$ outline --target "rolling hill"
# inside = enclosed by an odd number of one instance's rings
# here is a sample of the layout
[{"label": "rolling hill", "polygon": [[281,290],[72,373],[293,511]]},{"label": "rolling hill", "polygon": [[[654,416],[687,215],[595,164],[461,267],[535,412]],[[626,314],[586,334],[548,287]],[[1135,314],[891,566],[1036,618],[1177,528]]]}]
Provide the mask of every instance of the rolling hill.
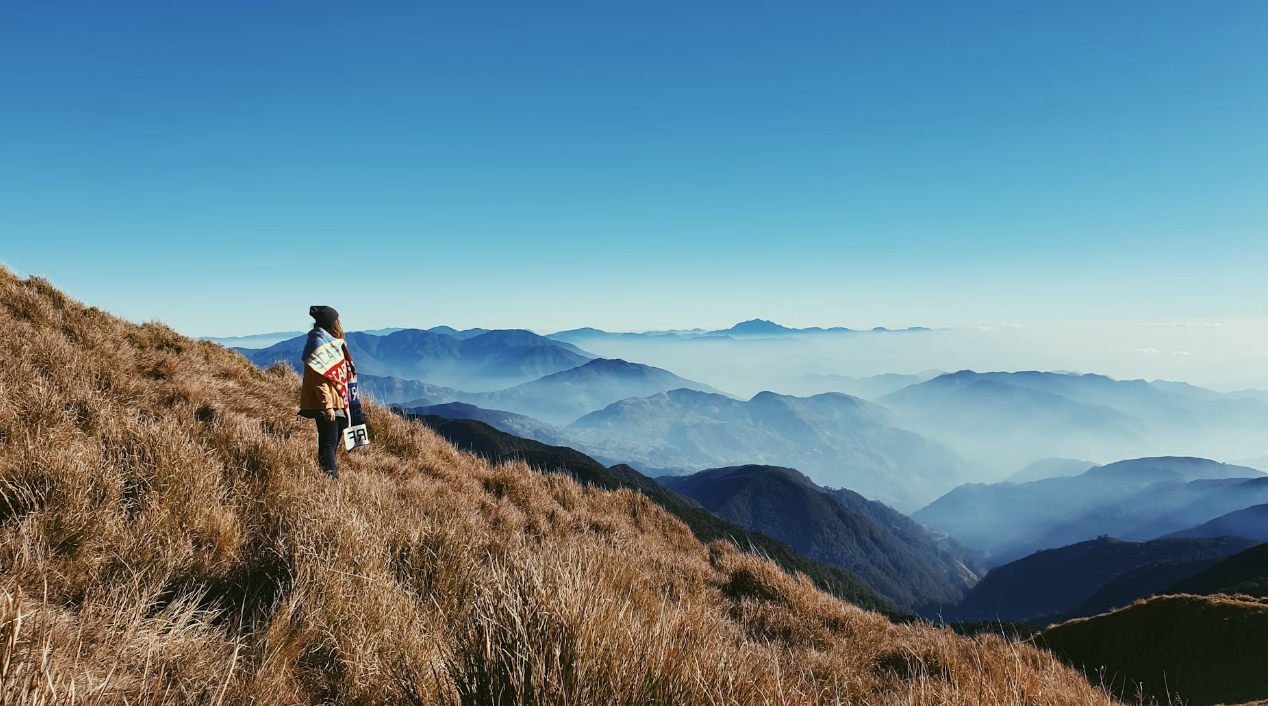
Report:
[{"label": "rolling hill", "polygon": [[661,484],[690,497],[721,518],[787,543],[800,554],[853,571],[881,594],[902,608],[914,609],[930,603],[957,602],[978,578],[964,562],[974,562],[965,552],[957,553],[933,534],[888,507],[853,494],[852,500],[863,512],[855,511],[796,470],[769,466],[744,466],[707,470],[687,476],[660,478]]},{"label": "rolling hill", "polygon": [[686,390],[675,390],[647,397],[626,399],[578,419],[566,428],[573,441],[589,454],[626,461],[635,467],[692,470],[748,464],[776,465],[797,468],[821,485],[848,488],[902,510],[916,508],[954,486],[968,470],[950,451],[917,435],[893,426],[889,411],[860,399],[833,393],[802,399],[765,392],[745,402],[720,395]]},{"label": "rolling hill", "polygon": [[22,280],[0,269],[0,362],[18,385],[0,385],[0,620],[7,639],[0,641],[0,703],[66,703],[73,692],[95,704],[264,703],[292,706],[339,703],[542,704],[698,703],[820,705],[839,703],[843,694],[881,706],[921,706],[960,701],[963,694],[993,694],[984,703],[1006,706],[1110,706],[1112,701],[1043,651],[994,639],[966,639],[928,625],[900,625],[817,590],[813,583],[724,541],[704,546],[684,523],[641,493],[582,485],[563,474],[538,474],[523,462],[494,463],[459,450],[429,428],[368,404],[373,444],[341,456],[341,480],[328,480],[317,467],[313,425],[293,415],[301,380],[286,368],[262,371],[232,350],[183,337],[161,324],[136,325],[79,304],[38,278]]}]

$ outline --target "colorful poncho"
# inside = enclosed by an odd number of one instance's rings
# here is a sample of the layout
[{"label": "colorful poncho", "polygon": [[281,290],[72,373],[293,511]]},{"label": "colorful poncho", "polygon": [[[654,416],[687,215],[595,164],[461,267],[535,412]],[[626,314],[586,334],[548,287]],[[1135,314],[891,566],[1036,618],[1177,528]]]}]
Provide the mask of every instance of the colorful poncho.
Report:
[{"label": "colorful poncho", "polygon": [[349,405],[348,380],[348,360],[344,354],[345,343],[343,339],[336,338],[321,327],[314,327],[309,333],[302,355],[303,363],[331,382],[344,400],[345,407]]}]

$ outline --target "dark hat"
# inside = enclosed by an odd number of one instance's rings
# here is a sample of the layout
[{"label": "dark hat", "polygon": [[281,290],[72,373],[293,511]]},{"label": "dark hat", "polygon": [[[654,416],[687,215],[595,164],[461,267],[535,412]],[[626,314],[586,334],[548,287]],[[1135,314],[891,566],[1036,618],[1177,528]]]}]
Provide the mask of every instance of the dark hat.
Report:
[{"label": "dark hat", "polygon": [[339,314],[334,308],[327,306],[310,306],[309,315],[314,318],[316,324],[324,328],[331,328],[339,318]]}]

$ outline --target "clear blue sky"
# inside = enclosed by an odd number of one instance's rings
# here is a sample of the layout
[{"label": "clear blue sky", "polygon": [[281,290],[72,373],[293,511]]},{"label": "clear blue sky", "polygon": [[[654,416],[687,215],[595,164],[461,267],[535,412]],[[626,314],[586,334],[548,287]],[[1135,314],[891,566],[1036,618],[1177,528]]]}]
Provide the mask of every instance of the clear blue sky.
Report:
[{"label": "clear blue sky", "polygon": [[619,329],[726,325],[755,315],[797,325],[954,325],[961,322],[1105,319],[1165,320],[1268,316],[1268,2],[1059,2],[603,3],[89,2],[10,0],[0,5],[0,261],[21,274],[43,274],[80,299],[136,320],[161,319],[190,334],[222,335],[303,328],[309,303],[337,305],[352,328],[439,324],[550,329],[587,325]]}]

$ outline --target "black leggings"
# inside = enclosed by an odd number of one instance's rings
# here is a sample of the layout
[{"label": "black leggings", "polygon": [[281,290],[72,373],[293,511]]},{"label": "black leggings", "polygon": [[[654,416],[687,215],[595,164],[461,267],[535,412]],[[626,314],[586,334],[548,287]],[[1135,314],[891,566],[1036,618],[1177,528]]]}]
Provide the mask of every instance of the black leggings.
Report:
[{"label": "black leggings", "polygon": [[338,480],[338,473],[336,459],[336,454],[342,434],[342,430],[346,420],[342,417],[337,417],[332,421],[322,416],[315,418],[318,434],[318,459],[322,469],[331,477]]}]

